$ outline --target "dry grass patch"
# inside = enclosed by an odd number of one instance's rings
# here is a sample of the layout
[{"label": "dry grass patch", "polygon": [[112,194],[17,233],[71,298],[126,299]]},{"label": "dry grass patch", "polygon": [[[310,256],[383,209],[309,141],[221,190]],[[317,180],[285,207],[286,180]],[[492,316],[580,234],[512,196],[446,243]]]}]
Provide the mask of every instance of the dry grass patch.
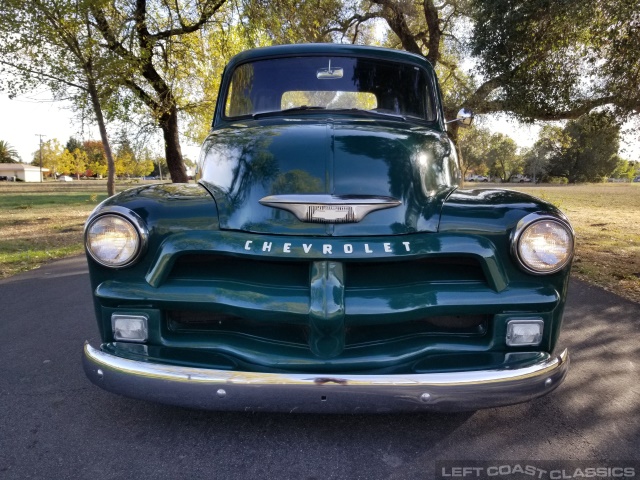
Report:
[{"label": "dry grass patch", "polygon": [[64,189],[65,185],[46,184],[42,185],[4,185],[0,188],[0,279],[20,272],[36,268],[47,261],[83,253],[82,234],[84,221],[97,203],[106,197],[105,188],[101,185],[93,185],[79,189]]}]

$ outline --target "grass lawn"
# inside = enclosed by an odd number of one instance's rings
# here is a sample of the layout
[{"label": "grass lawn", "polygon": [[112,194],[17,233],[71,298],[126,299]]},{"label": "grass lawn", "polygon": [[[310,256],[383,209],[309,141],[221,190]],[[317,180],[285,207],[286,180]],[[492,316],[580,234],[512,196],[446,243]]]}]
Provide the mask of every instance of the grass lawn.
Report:
[{"label": "grass lawn", "polygon": [[[89,214],[98,203],[106,198],[106,182],[94,181],[79,181],[66,183],[46,182],[42,184],[0,183],[0,279],[20,272],[36,268],[47,261],[83,253],[83,244],[82,235],[84,222]],[[121,186],[120,190],[131,187]]]},{"label": "grass lawn", "polygon": [[[573,186],[505,185],[501,186],[528,193],[555,204],[564,211],[573,224],[577,237],[573,275],[579,278],[601,286],[624,297],[640,303],[640,184],[593,184]],[[76,181],[67,183],[46,182],[41,184],[0,183],[0,278],[38,267],[46,261],[83,253],[82,232],[84,221],[95,206],[107,196],[105,182],[89,181]],[[465,186],[471,188],[488,186],[470,183]],[[126,189],[133,185],[119,185],[118,190]]]}]

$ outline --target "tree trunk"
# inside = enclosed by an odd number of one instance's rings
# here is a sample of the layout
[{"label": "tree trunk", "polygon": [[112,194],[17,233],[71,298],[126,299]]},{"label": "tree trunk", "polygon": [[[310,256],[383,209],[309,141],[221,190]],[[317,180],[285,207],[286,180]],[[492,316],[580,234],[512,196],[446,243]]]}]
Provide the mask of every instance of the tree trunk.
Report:
[{"label": "tree trunk", "polygon": [[173,183],[187,183],[188,179],[182,157],[178,128],[178,114],[176,106],[172,105],[168,112],[162,115],[159,122],[162,130],[165,142],[165,155],[170,176]]},{"label": "tree trunk", "polygon": [[93,106],[99,128],[101,139],[107,160],[108,171],[107,182],[107,189],[109,197],[115,195],[115,165],[107,134],[106,127],[97,90],[94,80],[90,75],[87,75],[90,98]]}]

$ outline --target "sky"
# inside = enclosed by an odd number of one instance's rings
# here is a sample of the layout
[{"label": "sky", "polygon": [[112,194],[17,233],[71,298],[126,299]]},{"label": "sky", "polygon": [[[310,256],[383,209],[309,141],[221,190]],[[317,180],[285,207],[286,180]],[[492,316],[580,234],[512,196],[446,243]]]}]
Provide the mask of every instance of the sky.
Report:
[{"label": "sky", "polygon": [[[40,138],[38,135],[43,135],[42,140],[58,139],[62,146],[73,136],[80,140],[100,140],[100,135],[97,126],[89,125],[82,126],[71,110],[61,102],[48,101],[45,95],[26,94],[14,99],[9,99],[5,93],[0,92],[0,140],[4,140],[16,149],[22,161],[29,164],[33,158],[34,152],[38,151]],[[198,159],[199,146],[191,144],[183,139],[181,144],[184,155],[193,160]],[[162,153],[161,136],[158,136],[158,144],[153,150]]]},{"label": "sky", "polygon": [[[17,150],[22,162],[30,163],[34,154],[39,148],[39,134],[43,135],[43,141],[57,138],[63,146],[71,136],[84,140],[100,140],[97,127],[84,125],[84,130],[71,111],[60,102],[47,101],[44,95],[36,96],[32,94],[23,95],[11,101],[6,94],[0,92],[0,140],[4,140]],[[492,131],[509,135],[521,147],[526,148],[532,146],[538,135],[540,125],[525,125],[510,119],[506,114],[480,118],[481,123]],[[637,133],[624,135],[621,147],[621,156],[631,160],[640,159],[640,144]],[[198,158],[199,147],[183,139],[181,144],[184,155],[193,160]],[[162,145],[156,145],[154,150],[162,153]],[[635,128],[640,128],[640,122],[636,122]],[[626,130],[634,125],[628,124]],[[158,136],[158,144],[162,137]]]}]

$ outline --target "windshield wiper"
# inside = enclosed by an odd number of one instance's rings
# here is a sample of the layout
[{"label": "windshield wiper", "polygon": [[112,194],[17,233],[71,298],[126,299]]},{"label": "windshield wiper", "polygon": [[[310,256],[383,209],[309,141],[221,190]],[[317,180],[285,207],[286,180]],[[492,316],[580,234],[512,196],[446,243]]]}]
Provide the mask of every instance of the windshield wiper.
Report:
[{"label": "windshield wiper", "polygon": [[373,110],[368,110],[356,108],[352,108],[348,109],[342,109],[330,110],[332,111],[347,112],[351,112],[373,116],[389,117],[395,119],[405,121],[407,120],[405,116],[398,114],[388,112],[384,112]]},{"label": "windshield wiper", "polygon": [[259,112],[252,115],[253,119],[258,118],[265,116],[278,115],[282,114],[295,112],[300,111],[321,110],[325,110],[326,108],[322,106],[311,106],[303,105],[301,106],[293,107],[288,109],[271,111],[263,112]]},{"label": "windshield wiper", "polygon": [[373,110],[369,110],[354,108],[333,109],[320,106],[311,106],[304,105],[282,110],[259,112],[252,115],[254,119],[266,116],[274,116],[288,113],[309,111],[318,110],[326,110],[327,112],[350,113],[357,113],[371,116],[392,118],[397,120],[406,121],[406,117],[402,115],[388,112],[384,112]]}]

